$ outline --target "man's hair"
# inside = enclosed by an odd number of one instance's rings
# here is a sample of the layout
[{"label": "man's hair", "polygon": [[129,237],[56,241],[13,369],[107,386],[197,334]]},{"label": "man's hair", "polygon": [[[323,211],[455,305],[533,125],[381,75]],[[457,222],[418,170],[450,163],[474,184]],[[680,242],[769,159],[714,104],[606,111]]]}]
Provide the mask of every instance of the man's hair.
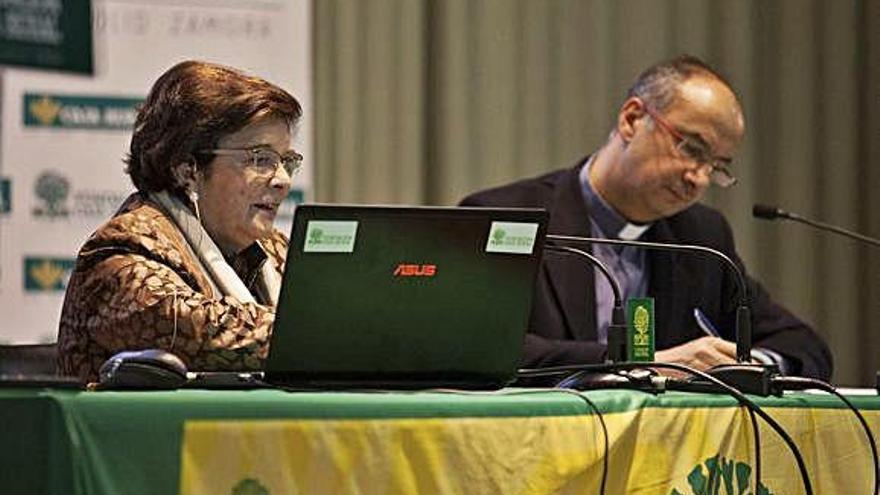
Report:
[{"label": "man's hair", "polygon": [[653,65],[642,72],[627,92],[627,99],[631,97],[638,97],[656,111],[663,111],[676,100],[681,83],[695,76],[705,76],[713,78],[724,84],[734,95],[736,94],[728,81],[720,74],[699,58],[689,55],[682,55],[673,59]]},{"label": "man's hair", "polygon": [[301,105],[294,97],[282,89],[260,78],[246,75],[230,67],[199,61],[184,61],[170,68],[155,82],[146,100],[139,108],[128,155],[125,160],[126,170],[138,191],[145,192],[168,190],[180,193],[181,185],[175,183],[171,169],[179,163],[192,161],[199,169],[204,169],[213,157],[198,153],[202,150],[214,148],[222,137],[235,132],[253,122],[269,117],[281,118],[290,126],[294,125],[302,115]]}]

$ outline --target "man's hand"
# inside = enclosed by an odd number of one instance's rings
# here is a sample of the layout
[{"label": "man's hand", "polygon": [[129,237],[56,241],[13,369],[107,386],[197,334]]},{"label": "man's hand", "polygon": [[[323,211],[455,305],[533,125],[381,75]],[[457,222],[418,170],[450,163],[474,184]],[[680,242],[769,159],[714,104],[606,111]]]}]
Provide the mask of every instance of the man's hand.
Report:
[{"label": "man's hand", "polygon": [[[736,345],[720,338],[706,336],[675,347],[655,352],[655,361],[682,364],[703,371],[720,364],[734,364],[736,360]],[[678,373],[669,373],[669,370],[659,370],[664,374],[678,375]]]}]

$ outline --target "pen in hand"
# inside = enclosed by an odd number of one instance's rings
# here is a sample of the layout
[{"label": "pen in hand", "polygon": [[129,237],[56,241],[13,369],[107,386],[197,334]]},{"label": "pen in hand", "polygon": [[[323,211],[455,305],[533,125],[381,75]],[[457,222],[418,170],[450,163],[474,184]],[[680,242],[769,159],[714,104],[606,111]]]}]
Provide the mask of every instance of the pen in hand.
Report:
[{"label": "pen in hand", "polygon": [[693,308],[693,314],[694,318],[697,324],[701,330],[708,335],[711,336],[722,338],[720,333],[708,317],[698,308]]},{"label": "pen in hand", "polygon": [[[723,338],[718,330],[709,318],[698,308],[694,308],[693,313],[694,319],[701,330],[709,336]],[[787,366],[771,356],[768,356],[766,350],[752,349],[751,352],[752,362],[761,363],[767,365],[772,365],[779,366],[782,371],[786,372]]]}]

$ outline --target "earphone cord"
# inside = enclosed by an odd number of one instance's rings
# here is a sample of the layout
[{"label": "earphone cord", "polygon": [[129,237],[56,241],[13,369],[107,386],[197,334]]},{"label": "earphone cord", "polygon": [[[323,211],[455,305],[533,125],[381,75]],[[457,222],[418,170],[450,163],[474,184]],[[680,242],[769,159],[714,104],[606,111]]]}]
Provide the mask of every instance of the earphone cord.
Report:
[{"label": "earphone cord", "polygon": [[177,289],[175,286],[173,296],[173,310],[174,320],[173,329],[173,333],[169,349],[169,352],[173,350],[177,335],[178,331],[178,316],[177,293]]}]

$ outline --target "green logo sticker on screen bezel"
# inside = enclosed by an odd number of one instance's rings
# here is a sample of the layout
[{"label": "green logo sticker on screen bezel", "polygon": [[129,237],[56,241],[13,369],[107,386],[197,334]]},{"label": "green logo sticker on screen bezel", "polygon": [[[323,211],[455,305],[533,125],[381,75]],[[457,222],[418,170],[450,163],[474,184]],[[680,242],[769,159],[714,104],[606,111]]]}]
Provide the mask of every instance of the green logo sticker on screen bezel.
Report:
[{"label": "green logo sticker on screen bezel", "polygon": [[309,220],[307,226],[305,239],[304,241],[303,252],[308,253],[312,252],[331,253],[352,253],[354,249],[358,225],[358,221],[347,221]]},{"label": "green logo sticker on screen bezel", "polygon": [[538,223],[518,222],[498,222],[492,221],[486,246],[486,252],[493,253],[524,254],[532,254],[537,234],[538,227]]}]

